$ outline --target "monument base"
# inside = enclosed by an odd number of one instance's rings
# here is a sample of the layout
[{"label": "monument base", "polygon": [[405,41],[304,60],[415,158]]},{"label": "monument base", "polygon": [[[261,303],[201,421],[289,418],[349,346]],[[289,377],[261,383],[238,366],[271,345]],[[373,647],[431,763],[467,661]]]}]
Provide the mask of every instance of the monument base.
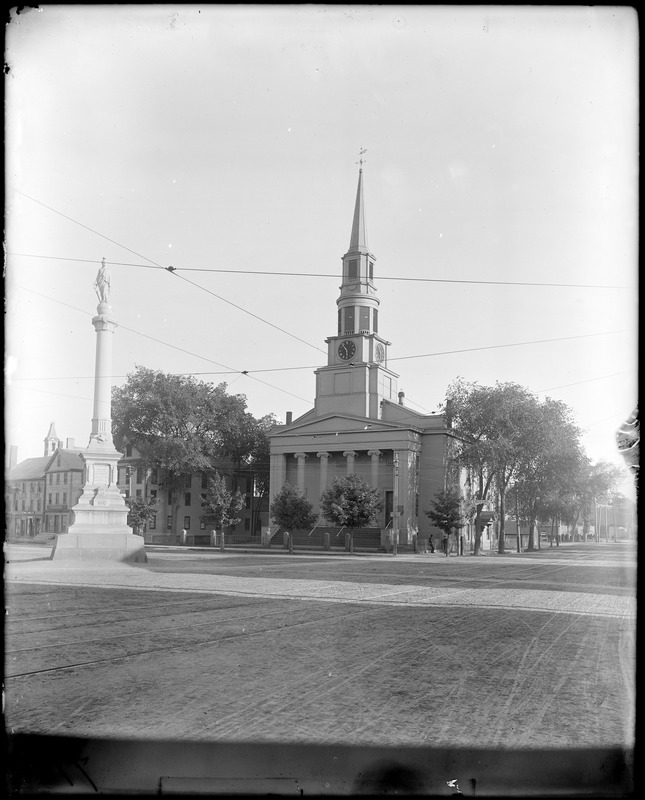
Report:
[{"label": "monument base", "polygon": [[147,563],[147,557],[142,537],[129,532],[125,533],[93,532],[70,532],[57,535],[50,560],[87,561],[113,561],[137,563]]}]

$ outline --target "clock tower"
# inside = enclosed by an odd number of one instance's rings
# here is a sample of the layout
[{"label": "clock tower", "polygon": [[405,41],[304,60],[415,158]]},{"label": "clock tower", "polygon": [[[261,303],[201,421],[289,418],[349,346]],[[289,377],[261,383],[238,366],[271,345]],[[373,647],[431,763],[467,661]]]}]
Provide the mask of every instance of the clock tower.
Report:
[{"label": "clock tower", "polygon": [[316,370],[316,391],[315,416],[338,412],[376,419],[381,419],[382,400],[397,401],[397,375],[387,368],[389,342],[379,335],[379,302],[374,284],[374,266],[376,259],[368,250],[363,193],[362,166],[359,171],[357,192],[349,248],[342,258],[342,281],[337,301],[338,311],[337,334],[326,339],[328,347],[328,365]]}]

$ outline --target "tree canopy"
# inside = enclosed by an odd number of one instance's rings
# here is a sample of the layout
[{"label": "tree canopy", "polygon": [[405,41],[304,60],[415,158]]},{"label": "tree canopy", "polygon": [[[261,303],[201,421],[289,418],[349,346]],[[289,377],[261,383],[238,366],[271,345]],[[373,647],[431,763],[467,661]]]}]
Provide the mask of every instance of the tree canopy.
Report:
[{"label": "tree canopy", "polygon": [[434,526],[440,530],[449,534],[454,530],[463,527],[465,523],[459,493],[453,489],[437,492],[432,503],[432,507],[425,512]]},{"label": "tree canopy", "polygon": [[211,525],[216,529],[222,530],[226,527],[237,524],[240,520],[238,513],[245,505],[245,497],[241,492],[229,490],[225,477],[216,472],[208,477],[205,495],[202,501],[202,507],[201,520],[207,525]]},{"label": "tree canopy", "polygon": [[549,398],[542,402],[526,388],[514,383],[497,383],[491,388],[457,379],[448,387],[446,409],[450,417],[453,433],[459,442],[458,453],[461,463],[468,468],[472,479],[472,491],[476,498],[475,553],[479,552],[481,532],[480,514],[494,487],[499,501],[499,551],[504,551],[505,493],[513,483],[522,483],[527,504],[534,504],[528,516],[537,514],[536,499],[547,491],[547,484],[561,485],[573,463],[582,458],[579,433],[566,406]]},{"label": "tree canopy", "polygon": [[371,487],[358,475],[351,474],[342,478],[337,477],[332,481],[332,485],[322,493],[320,503],[322,515],[337,526],[351,528],[367,527],[375,523],[383,506],[379,490]]},{"label": "tree canopy", "polygon": [[301,490],[289,484],[285,484],[277,494],[270,506],[270,515],[274,522],[282,529],[288,532],[310,528],[316,523],[317,517],[313,510],[313,505],[306,498]]}]

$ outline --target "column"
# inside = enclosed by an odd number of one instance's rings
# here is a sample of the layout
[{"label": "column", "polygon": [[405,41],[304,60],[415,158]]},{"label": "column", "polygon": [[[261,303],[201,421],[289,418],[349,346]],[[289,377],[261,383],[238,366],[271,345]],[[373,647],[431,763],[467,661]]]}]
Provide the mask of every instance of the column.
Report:
[{"label": "column", "polygon": [[347,475],[354,474],[355,458],[357,454],[354,450],[343,451],[343,455],[347,460]]},{"label": "column", "polygon": [[270,486],[272,499],[280,492],[286,481],[286,455],[279,453],[270,454]]},{"label": "column", "polygon": [[299,453],[294,453],[294,457],[298,460],[297,471],[297,484],[299,489],[304,493],[305,489],[305,461],[308,455],[304,452],[297,452]]},{"label": "column", "polygon": [[328,462],[330,456],[330,452],[319,452],[315,455],[320,459],[320,494],[327,488]]},{"label": "column", "polygon": [[371,449],[373,450],[368,450],[368,454],[371,458],[371,484],[372,488],[378,488],[379,464],[379,456],[381,455],[381,451],[377,449]]}]

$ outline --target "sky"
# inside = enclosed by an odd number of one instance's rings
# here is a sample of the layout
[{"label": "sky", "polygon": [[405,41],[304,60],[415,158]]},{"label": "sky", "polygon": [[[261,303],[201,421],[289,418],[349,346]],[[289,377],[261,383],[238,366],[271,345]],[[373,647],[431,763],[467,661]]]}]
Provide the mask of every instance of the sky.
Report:
[{"label": "sky", "polygon": [[390,341],[389,362],[411,409],[436,413],[457,376],[487,386],[509,381],[566,403],[572,410],[590,458],[623,465],[614,436],[637,403],[638,249],[638,39],[636,11],[628,7],[473,6],[169,5],[42,6],[13,13],[6,30],[5,269],[5,442],[18,447],[18,460],[41,455],[50,422],[60,438],[86,447],[91,428],[97,299],[93,285],[102,257],[110,267],[112,314],[117,318],[112,367],[114,385],[121,385],[137,365],[228,385],[230,393],[243,394],[253,415],[301,416],[313,406],[316,368],[326,363],[326,337],[335,334],[342,256],[348,250],[361,149],[368,242],[376,262],[380,333]]}]

